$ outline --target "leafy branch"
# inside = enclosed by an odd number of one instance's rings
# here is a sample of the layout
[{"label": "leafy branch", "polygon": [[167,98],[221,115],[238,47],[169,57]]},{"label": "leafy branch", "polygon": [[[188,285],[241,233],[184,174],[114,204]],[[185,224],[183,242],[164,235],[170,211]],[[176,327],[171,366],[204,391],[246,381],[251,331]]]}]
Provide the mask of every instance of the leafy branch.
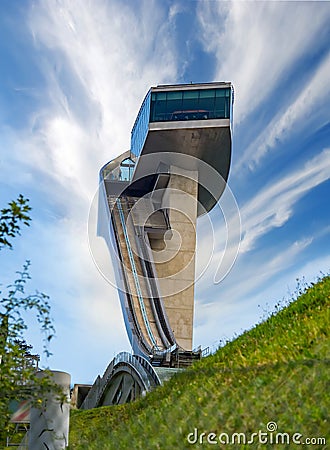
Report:
[{"label": "leafy branch", "polygon": [[5,247],[12,249],[12,244],[10,240],[20,234],[21,223],[29,227],[31,219],[29,215],[31,208],[29,205],[29,200],[25,198],[20,194],[16,201],[12,201],[8,203],[8,207],[0,210],[0,250]]},{"label": "leafy branch", "polygon": [[1,306],[0,313],[7,318],[8,328],[7,335],[7,339],[23,339],[22,332],[28,328],[22,316],[22,311],[34,311],[37,321],[44,336],[44,351],[48,358],[51,354],[48,349],[48,345],[55,334],[55,329],[50,314],[49,296],[41,292],[37,291],[33,294],[25,296],[25,290],[26,284],[31,278],[29,274],[30,261],[26,261],[22,271],[16,271],[19,276],[12,285],[7,286],[8,292],[7,296],[1,299]]}]

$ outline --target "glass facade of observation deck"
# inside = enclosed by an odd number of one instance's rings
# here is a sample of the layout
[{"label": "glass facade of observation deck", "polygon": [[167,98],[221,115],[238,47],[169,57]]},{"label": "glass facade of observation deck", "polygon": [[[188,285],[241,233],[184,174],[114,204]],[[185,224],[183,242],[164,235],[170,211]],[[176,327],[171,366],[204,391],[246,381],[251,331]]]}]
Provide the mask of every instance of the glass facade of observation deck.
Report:
[{"label": "glass facade of observation deck", "polygon": [[132,130],[131,139],[131,151],[135,156],[139,156],[143,147],[148,131],[149,123],[158,122],[168,122],[183,121],[225,119],[231,119],[232,101],[232,87],[218,87],[207,89],[191,89],[160,91],[154,91],[151,89],[146,96],[140,110]]},{"label": "glass facade of observation deck", "polygon": [[150,122],[176,121],[193,120],[218,119],[230,118],[230,102],[231,88],[221,89],[206,89],[164,92],[152,92],[151,99]]}]

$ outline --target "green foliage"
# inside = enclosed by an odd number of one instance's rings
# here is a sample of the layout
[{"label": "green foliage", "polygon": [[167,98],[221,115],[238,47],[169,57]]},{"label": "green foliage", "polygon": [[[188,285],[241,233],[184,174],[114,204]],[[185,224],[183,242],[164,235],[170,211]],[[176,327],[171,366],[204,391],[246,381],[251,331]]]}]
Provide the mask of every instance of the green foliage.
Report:
[{"label": "green foliage", "polygon": [[5,320],[7,327],[6,334],[7,342],[15,342],[15,340],[23,338],[22,332],[26,330],[27,326],[22,315],[22,311],[34,311],[37,320],[43,333],[45,334],[44,352],[49,355],[47,343],[51,340],[55,332],[50,315],[49,296],[38,291],[32,294],[26,295],[25,290],[26,284],[31,278],[29,274],[30,261],[26,261],[22,271],[17,271],[18,277],[12,285],[7,286],[7,295],[3,296],[1,300],[1,315]]},{"label": "green foliage", "polygon": [[[38,291],[31,294],[26,294],[26,286],[31,278],[29,274],[30,261],[26,261],[22,270],[17,272],[17,278],[14,283],[8,286],[1,292],[0,303],[0,442],[4,440],[9,427],[9,410],[8,405],[11,400],[29,400],[33,403],[39,404],[45,393],[52,389],[56,388],[49,377],[40,378],[36,376],[36,368],[30,353],[31,347],[24,342],[24,331],[28,328],[24,318],[27,313],[33,313],[44,336],[44,352],[49,355],[48,345],[55,332],[50,313],[49,297],[43,293]],[[14,248],[10,240],[20,234],[21,225],[28,225],[31,220],[29,214],[30,208],[28,199],[20,195],[17,200],[9,203],[8,207],[1,210],[0,221],[0,250]]]},{"label": "green foliage", "polygon": [[25,198],[20,194],[16,201],[11,201],[7,207],[0,210],[0,250],[5,247],[12,248],[12,244],[9,240],[20,234],[21,223],[28,226],[31,219],[29,215],[31,208],[29,205],[29,200]]},{"label": "green foliage", "polygon": [[[330,277],[325,277],[307,290],[299,287],[299,298],[283,309],[278,305],[269,318],[182,373],[177,374],[162,386],[134,403],[118,406],[104,407],[87,411],[72,411],[70,441],[70,449],[144,449],[226,448],[217,441],[217,445],[207,443],[192,445],[188,443],[187,436],[197,428],[199,433],[231,434],[241,432],[249,435],[260,430],[265,433],[268,421],[277,422],[278,432],[294,434],[299,433],[305,437],[325,437],[329,443],[329,403],[327,395],[329,384]],[[259,444],[255,442],[254,446],[235,443],[227,446],[234,449],[263,448],[292,448],[292,445]],[[321,445],[313,448],[327,448]]]}]

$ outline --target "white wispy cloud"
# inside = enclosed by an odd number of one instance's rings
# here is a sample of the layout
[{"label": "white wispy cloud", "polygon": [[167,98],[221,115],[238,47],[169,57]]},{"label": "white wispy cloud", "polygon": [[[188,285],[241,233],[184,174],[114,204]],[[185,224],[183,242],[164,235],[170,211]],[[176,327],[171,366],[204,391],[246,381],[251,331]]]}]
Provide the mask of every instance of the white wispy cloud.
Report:
[{"label": "white wispy cloud", "polygon": [[330,88],[328,80],[330,71],[330,52],[316,70],[312,78],[307,80],[300,93],[289,105],[285,104],[276,114],[265,128],[249,146],[240,157],[234,166],[234,171],[236,175],[246,163],[250,168],[255,167],[266,154],[273,148],[283,143],[288,136],[296,136],[300,133],[313,133],[316,127],[321,127],[328,122],[328,111]]},{"label": "white wispy cloud", "polygon": [[330,16],[330,11],[326,4],[317,3],[259,2],[234,2],[200,2],[198,10],[202,40],[205,48],[216,56],[217,66],[215,77],[220,80],[225,79],[233,82],[237,93],[235,108],[235,120],[238,124],[255,109],[281,82],[303,55],[312,54],[320,36],[327,27]]},{"label": "white wispy cloud", "polygon": [[226,297],[238,302],[242,301],[241,295],[244,293],[244,297],[249,296],[254,290],[281,273],[284,273],[291,268],[300,254],[313,242],[314,238],[310,236],[294,242],[286,248],[282,249],[279,253],[273,252],[268,260],[260,261],[256,256],[256,263],[251,262],[245,269],[244,273],[240,273],[236,283],[232,283],[226,290]]},{"label": "white wispy cloud", "polygon": [[[50,166],[52,174],[56,173],[59,179],[71,177],[77,184],[77,192],[81,192],[87,185],[91,196],[91,176],[96,180],[98,176],[92,175],[90,168],[95,172],[106,160],[129,148],[130,130],[140,103],[147,89],[151,84],[175,77],[176,69],[175,51],[169,30],[171,24],[167,22],[163,8],[154,9],[152,14],[150,4],[142,3],[138,11],[120,2],[95,2],[67,1],[63,0],[54,5],[53,1],[41,1],[30,13],[30,26],[37,47],[41,48],[43,70],[48,81],[47,116],[39,119],[38,128],[44,144],[44,149],[38,144],[38,149],[49,155],[45,172]],[[161,56],[162,65],[157,64]],[[45,49],[48,56],[44,57]]]},{"label": "white wispy cloud", "polygon": [[243,227],[243,237],[240,251],[245,252],[252,249],[257,239],[275,227],[280,227],[292,217],[294,204],[299,200],[309,191],[330,178],[330,149],[327,148],[310,160],[304,164],[304,166],[282,177],[258,193],[241,208],[241,212]]}]

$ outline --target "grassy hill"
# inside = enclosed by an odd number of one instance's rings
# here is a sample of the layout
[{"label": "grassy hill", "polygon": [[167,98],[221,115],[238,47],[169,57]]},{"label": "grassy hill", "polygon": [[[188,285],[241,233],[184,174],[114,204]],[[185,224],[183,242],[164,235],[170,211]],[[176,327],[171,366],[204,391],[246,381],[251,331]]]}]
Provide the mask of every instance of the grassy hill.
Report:
[{"label": "grassy hill", "polygon": [[[70,430],[70,449],[144,449],[227,448],[233,449],[258,448],[282,449],[287,448],[309,448],[308,442],[313,443],[310,448],[330,448],[329,397],[329,387],[330,279],[329,275],[313,285],[286,308],[276,311],[265,321],[220,349],[215,354],[204,359],[136,402],[119,406],[104,407],[86,411],[72,411]],[[319,438],[325,438],[328,443],[322,442]]]}]

